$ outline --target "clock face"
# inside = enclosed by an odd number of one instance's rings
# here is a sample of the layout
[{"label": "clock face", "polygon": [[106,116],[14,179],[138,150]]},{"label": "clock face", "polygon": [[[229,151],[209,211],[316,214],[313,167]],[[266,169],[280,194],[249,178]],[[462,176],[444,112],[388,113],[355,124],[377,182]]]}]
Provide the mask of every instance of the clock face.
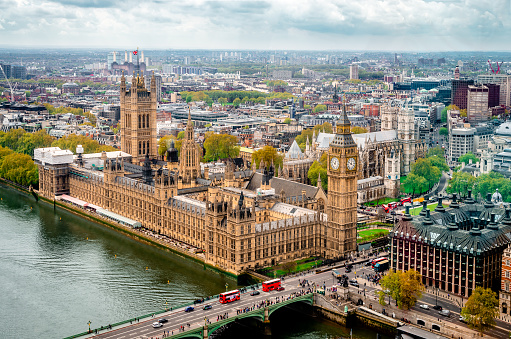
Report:
[{"label": "clock face", "polygon": [[347,161],[347,169],[351,171],[355,169],[356,167],[356,159],[354,158],[349,158]]},{"label": "clock face", "polygon": [[333,170],[337,170],[339,167],[339,159],[337,157],[333,157],[331,160],[331,167]]}]

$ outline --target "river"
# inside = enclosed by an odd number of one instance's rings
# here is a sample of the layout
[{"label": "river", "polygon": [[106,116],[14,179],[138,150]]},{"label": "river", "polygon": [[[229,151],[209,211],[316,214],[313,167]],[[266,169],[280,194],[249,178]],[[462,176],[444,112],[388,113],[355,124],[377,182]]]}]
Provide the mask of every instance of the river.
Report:
[{"label": "river", "polygon": [[[59,208],[54,211],[53,206],[37,201],[32,197],[0,184],[0,285],[2,289],[0,296],[0,338],[34,337],[41,338],[61,338],[87,330],[89,320],[93,328],[126,319],[147,314],[157,310],[190,301],[202,296],[213,295],[225,290],[226,283],[231,288],[236,287],[236,280],[206,269],[200,264],[171,253],[134,240],[106,227],[84,219]],[[272,321],[272,329],[276,337],[287,339],[296,338],[307,338],[311,339],[349,337],[349,329],[295,311],[275,313],[276,321]],[[251,330],[231,326],[215,336],[220,339],[237,337],[243,335],[246,339],[259,337]],[[353,338],[376,338],[376,334],[368,330],[354,329]]]}]

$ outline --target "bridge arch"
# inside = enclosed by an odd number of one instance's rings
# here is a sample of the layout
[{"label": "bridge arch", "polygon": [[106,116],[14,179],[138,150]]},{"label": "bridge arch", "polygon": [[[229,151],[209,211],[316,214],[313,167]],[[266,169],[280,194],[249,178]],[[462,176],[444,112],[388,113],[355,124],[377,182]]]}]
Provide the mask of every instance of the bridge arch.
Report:
[{"label": "bridge arch", "polygon": [[269,308],[269,312],[268,317],[271,316],[272,313],[281,308],[288,305],[299,302],[303,302],[307,303],[312,306],[313,304],[313,294],[311,294],[304,297],[296,297],[270,306]]},{"label": "bridge arch", "polygon": [[220,321],[216,323],[212,326],[208,328],[208,334],[210,334],[222,327],[237,320],[239,320],[247,318],[257,318],[262,321],[264,321],[264,308],[262,308],[258,310],[259,312],[254,311],[246,313],[244,313],[234,316],[228,318],[222,321]]}]

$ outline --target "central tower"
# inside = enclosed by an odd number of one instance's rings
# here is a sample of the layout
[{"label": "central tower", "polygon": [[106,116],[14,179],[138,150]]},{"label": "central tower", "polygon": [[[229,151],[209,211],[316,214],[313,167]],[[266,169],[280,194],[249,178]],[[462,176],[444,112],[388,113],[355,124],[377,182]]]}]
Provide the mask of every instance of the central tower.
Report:
[{"label": "central tower", "polygon": [[327,209],[328,223],[326,243],[326,258],[337,258],[356,250],[357,201],[357,174],[359,161],[358,156],[358,148],[351,135],[351,125],[346,113],[346,106],[343,107],[341,118],[337,123],[335,136],[330,145],[328,153],[328,202]]},{"label": "central tower", "polygon": [[180,154],[180,171],[179,171],[182,181],[183,187],[193,187],[195,184],[195,179],[199,177],[201,173],[200,168],[200,159],[199,146],[195,143],[193,124],[191,117],[191,112],[189,108],[188,120],[185,132],[185,137],[182,142]]},{"label": "central tower", "polygon": [[156,111],[157,109],[155,77],[153,72],[150,88],[150,92],[146,89],[143,76],[133,75],[131,87],[127,92],[124,73],[121,78],[120,101],[121,150],[132,155],[133,163],[140,164],[144,162],[146,154],[153,159],[157,158],[156,123]]}]

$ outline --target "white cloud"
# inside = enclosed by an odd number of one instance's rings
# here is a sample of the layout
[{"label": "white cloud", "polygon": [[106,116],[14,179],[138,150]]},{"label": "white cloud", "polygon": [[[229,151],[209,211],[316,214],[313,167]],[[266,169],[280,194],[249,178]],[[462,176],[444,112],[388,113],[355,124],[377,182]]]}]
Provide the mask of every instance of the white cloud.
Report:
[{"label": "white cloud", "polygon": [[62,0],[47,1],[27,0],[0,0],[0,20],[2,32],[0,44],[26,46],[53,46],[72,47],[87,46],[123,48],[129,45],[150,48],[287,49],[377,49],[400,50],[448,50],[509,49],[504,43],[511,30],[510,9],[510,0],[455,0],[445,1],[415,0],[290,0],[258,1],[206,1],[202,0],[180,1]]}]

